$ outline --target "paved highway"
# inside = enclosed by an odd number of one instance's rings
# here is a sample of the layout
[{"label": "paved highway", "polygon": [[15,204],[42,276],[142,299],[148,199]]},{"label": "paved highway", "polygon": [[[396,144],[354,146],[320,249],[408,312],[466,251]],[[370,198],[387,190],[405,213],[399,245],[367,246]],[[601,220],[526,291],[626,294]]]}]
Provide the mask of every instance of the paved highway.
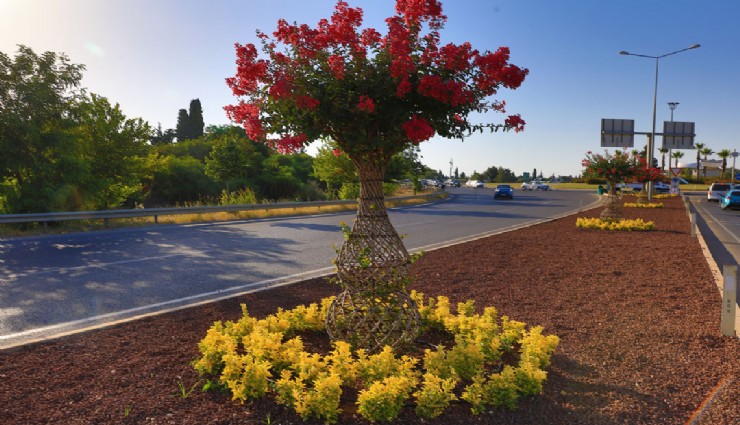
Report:
[{"label": "paved highway", "polygon": [[716,202],[707,202],[706,193],[690,193],[688,197],[693,207],[692,211],[695,211],[698,215],[697,223],[715,261],[721,270],[724,265],[740,265],[740,210],[721,209]]},{"label": "paved highway", "polygon": [[[0,239],[0,348],[172,309],[215,300],[333,272],[334,246],[343,243],[339,222],[353,222],[354,213],[183,225],[161,225],[97,232]],[[589,191],[516,192],[513,200],[492,200],[493,189],[451,189],[449,200],[418,206],[390,210],[391,219],[410,251],[428,250],[486,235],[514,229],[553,218],[574,213],[597,201],[597,196]]]}]

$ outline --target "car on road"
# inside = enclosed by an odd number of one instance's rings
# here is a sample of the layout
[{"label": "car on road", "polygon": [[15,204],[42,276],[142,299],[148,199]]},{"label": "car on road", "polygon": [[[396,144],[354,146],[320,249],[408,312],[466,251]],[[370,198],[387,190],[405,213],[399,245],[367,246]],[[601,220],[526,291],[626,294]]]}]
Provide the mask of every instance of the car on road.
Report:
[{"label": "car on road", "polygon": [[485,183],[479,180],[468,180],[466,183],[466,187],[478,188],[482,188],[485,187]]},{"label": "car on road", "polygon": [[513,188],[508,184],[498,184],[494,191],[494,199],[504,198],[513,199]]},{"label": "car on road", "polygon": [[721,209],[726,209],[728,208],[733,209],[740,208],[740,189],[735,189],[728,191],[726,195],[719,200]]},{"label": "car on road", "polygon": [[444,183],[446,187],[457,187],[457,188],[461,187],[461,184],[459,180],[453,179],[449,179],[444,182]]},{"label": "car on road", "polygon": [[658,193],[668,193],[670,190],[670,186],[667,184],[663,182],[655,182],[654,187],[655,192]]},{"label": "car on road", "polygon": [[550,186],[547,184],[540,181],[531,181],[533,182],[526,183],[526,182],[522,184],[521,189],[524,190],[531,190],[529,191],[537,190],[541,190],[545,191],[550,190]]},{"label": "car on road", "polygon": [[731,183],[727,183],[715,182],[710,185],[707,192],[707,202],[715,201],[719,202],[728,192],[734,189],[734,185]]}]

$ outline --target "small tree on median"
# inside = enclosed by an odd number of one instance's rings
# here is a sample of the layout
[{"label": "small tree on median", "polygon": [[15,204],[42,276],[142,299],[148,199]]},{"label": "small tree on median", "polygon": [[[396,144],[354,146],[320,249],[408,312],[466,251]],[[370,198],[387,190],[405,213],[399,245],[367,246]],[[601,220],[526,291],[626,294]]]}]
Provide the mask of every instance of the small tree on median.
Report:
[{"label": "small tree on median", "polygon": [[504,112],[505,102],[490,99],[501,87],[516,89],[529,71],[509,63],[509,49],[503,46],[494,52],[480,52],[467,43],[441,45],[440,32],[446,19],[437,0],[396,0],[396,14],[386,20],[388,30],[385,36],[372,28],[361,29],[363,11],[339,0],[331,18],[321,20],[315,28],[281,21],[272,36],[258,31],[264,56],[260,57],[254,44],[236,45],[237,74],[226,81],[240,101],[225,108],[230,118],[242,124],[251,139],[265,142],[282,152],[298,152],[312,141],[327,138],[333,140],[357,168],[360,184],[360,193],[357,218],[336,258],[337,274],[343,290],[332,306],[326,327],[333,338],[345,339],[371,350],[378,350],[384,345],[397,346],[414,338],[418,324],[417,309],[405,290],[411,258],[387,216],[382,184],[387,166],[393,155],[438,135],[448,138],[461,138],[477,130],[523,130],[524,122],[519,115],[511,115],[501,124],[474,124],[469,121],[470,114],[489,111]]},{"label": "small tree on median", "polygon": [[617,220],[622,218],[621,205],[616,189],[618,183],[634,178],[640,165],[639,156],[617,150],[613,155],[606,150],[603,154],[599,154],[588,151],[582,163],[584,168],[583,177],[593,177],[605,179],[609,185],[609,192],[605,202],[605,208],[600,217],[605,220]]}]

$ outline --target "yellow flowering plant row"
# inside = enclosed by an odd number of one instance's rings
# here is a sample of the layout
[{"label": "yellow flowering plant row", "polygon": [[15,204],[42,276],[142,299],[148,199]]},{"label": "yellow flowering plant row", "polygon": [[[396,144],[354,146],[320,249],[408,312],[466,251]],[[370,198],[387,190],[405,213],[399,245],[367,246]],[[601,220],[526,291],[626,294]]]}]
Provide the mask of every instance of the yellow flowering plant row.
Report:
[{"label": "yellow flowering plant row", "polygon": [[624,207],[633,208],[664,208],[664,204],[662,203],[655,203],[652,202],[648,203],[623,203]]},{"label": "yellow flowering plant row", "polygon": [[641,219],[636,219],[632,220],[628,219],[616,220],[603,220],[599,218],[591,218],[579,217],[576,221],[576,227],[580,228],[606,230],[633,231],[646,231],[653,230],[655,226],[654,222],[650,221],[645,221]]},{"label": "yellow flowering plant row", "polygon": [[413,402],[417,416],[428,418],[439,416],[452,402],[461,400],[470,404],[472,412],[477,414],[490,407],[516,408],[518,398],[541,393],[551,356],[560,340],[556,335],[544,335],[542,326],[527,328],[525,323],[498,316],[496,308],[486,307],[481,314],[476,313],[474,302],[459,303],[453,314],[448,297],[426,298],[413,290],[411,296],[418,305],[423,332],[448,333],[451,347],[430,345],[419,356],[398,355],[388,346],[374,355],[362,349],[353,350],[347,342],[335,341],[327,355],[305,351],[300,332],[324,332],[324,319],[333,296],[320,303],[277,312],[261,320],[249,316],[246,306],[242,304],[242,317],[236,322],[215,322],[199,345],[201,355],[194,363],[195,369],[209,378],[208,387],[226,387],[234,400],[245,401],[272,394],[277,402],[293,408],[304,420],[314,416],[332,424],[337,422],[344,389],[354,388],[358,414],[371,421],[393,420],[407,403]]}]

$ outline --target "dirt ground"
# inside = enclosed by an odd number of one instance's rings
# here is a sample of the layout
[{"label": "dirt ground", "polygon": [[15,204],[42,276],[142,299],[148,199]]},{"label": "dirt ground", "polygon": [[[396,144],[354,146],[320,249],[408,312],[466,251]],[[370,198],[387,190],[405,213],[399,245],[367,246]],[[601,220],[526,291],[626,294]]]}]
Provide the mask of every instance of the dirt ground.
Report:
[{"label": "dirt ground", "polygon": [[[435,420],[419,420],[408,407],[393,424],[689,424],[736,425],[740,423],[740,341],[720,335],[720,296],[696,238],[691,238],[688,219],[680,199],[663,200],[664,209],[624,209],[628,217],[653,220],[658,228],[650,232],[611,232],[576,229],[575,216],[427,253],[413,267],[414,283],[410,287],[431,296],[446,295],[454,302],[474,299],[478,307],[493,305],[503,314],[531,325],[541,325],[561,338],[541,396],[524,399],[515,411],[495,409],[474,417],[465,403],[456,404]],[[289,308],[335,294],[339,288],[320,279],[58,339],[0,353],[0,423],[15,424],[301,424],[300,417],[268,398],[240,405],[224,394],[199,391],[203,381],[190,365],[198,354],[197,344],[213,321],[238,319],[241,303],[246,303],[252,315],[263,317],[279,307]],[[340,417],[339,424],[366,424],[363,419],[347,412]],[[596,217],[600,210],[590,210],[578,216]]]}]

